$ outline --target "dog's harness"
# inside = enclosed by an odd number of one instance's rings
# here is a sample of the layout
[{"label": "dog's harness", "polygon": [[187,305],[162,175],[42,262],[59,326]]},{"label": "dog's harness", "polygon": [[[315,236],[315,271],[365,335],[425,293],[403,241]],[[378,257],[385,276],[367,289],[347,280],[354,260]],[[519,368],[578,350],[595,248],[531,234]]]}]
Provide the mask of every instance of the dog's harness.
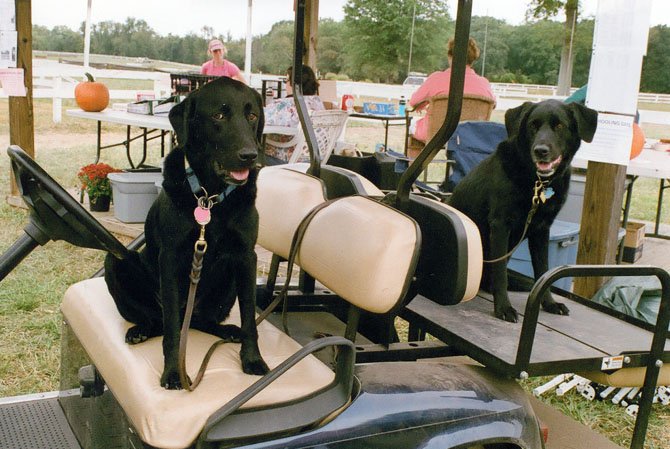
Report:
[{"label": "dog's harness", "polygon": [[502,256],[494,259],[482,261],[485,263],[495,263],[509,258],[521,244],[525,237],[533,217],[541,204],[543,204],[553,196],[555,192],[550,185],[551,181],[549,180],[542,180],[538,174],[538,179],[533,188],[533,194],[531,208],[526,219],[522,235],[519,241],[509,252]]},{"label": "dog's harness", "polygon": [[205,356],[195,379],[191,382],[187,375],[185,362],[188,333],[195,303],[195,296],[201,273],[204,256],[207,249],[207,243],[205,239],[205,228],[211,219],[210,209],[215,205],[223,202],[237,186],[232,184],[227,186],[220,194],[210,196],[200,183],[192,169],[188,168],[186,172],[186,178],[193,194],[197,201],[197,205],[194,211],[194,217],[196,222],[200,227],[199,237],[195,243],[191,272],[189,276],[190,282],[185,314],[181,329],[178,358],[178,370],[182,388],[192,391],[196,388],[202,379],[208,363],[216,347],[225,342],[222,338],[212,345]]}]

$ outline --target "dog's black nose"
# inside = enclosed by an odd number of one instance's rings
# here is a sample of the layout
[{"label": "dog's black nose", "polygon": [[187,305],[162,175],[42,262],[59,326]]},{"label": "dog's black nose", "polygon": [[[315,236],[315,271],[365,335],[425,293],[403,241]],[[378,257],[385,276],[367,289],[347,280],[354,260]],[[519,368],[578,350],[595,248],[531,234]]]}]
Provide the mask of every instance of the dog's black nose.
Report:
[{"label": "dog's black nose", "polygon": [[534,153],[535,152],[536,156],[541,158],[545,157],[549,154],[550,150],[549,146],[545,144],[537,144],[533,149]]},{"label": "dog's black nose", "polygon": [[245,162],[251,162],[255,161],[258,156],[258,152],[255,148],[252,148],[248,149],[242,149],[238,154],[239,159]]}]

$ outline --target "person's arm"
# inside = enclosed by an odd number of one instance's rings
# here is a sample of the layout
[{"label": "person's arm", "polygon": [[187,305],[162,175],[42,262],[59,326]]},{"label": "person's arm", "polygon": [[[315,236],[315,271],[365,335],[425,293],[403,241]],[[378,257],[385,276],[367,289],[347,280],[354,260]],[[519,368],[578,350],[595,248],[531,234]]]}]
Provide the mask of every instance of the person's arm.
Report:
[{"label": "person's arm", "polygon": [[247,84],[247,81],[237,65],[229,61],[226,61],[228,67],[227,67],[229,74],[230,77],[239,81],[243,83]]},{"label": "person's arm", "polygon": [[237,71],[239,72],[237,74],[233,76],[233,78],[243,83],[247,84],[247,81],[241,71]]},{"label": "person's arm", "polygon": [[201,74],[205,75],[209,74],[207,72],[207,67],[208,69],[209,62],[206,62],[202,64],[200,72]]},{"label": "person's arm", "polygon": [[425,102],[433,96],[434,97],[435,85],[439,85],[439,72],[435,72],[428,77],[424,82],[414,93],[410,98],[409,102],[409,106],[415,110],[419,110],[423,109],[424,105],[419,106],[420,104]]}]

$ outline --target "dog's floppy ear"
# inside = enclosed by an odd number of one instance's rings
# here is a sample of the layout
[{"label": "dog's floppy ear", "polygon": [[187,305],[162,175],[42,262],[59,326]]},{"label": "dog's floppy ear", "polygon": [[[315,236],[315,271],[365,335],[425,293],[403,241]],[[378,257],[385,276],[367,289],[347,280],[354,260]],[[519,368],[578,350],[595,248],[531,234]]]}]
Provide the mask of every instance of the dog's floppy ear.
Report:
[{"label": "dog's floppy ear", "polygon": [[578,134],[581,139],[587,142],[592,142],[597,126],[597,122],[598,112],[581,104],[576,102],[573,102],[566,105],[566,106],[572,113],[576,121]]},{"label": "dog's floppy ear", "polygon": [[505,125],[509,139],[510,137],[518,135],[519,128],[521,123],[532,107],[534,103],[530,102],[525,102],[516,108],[508,109],[505,114]]},{"label": "dog's floppy ear", "polygon": [[193,102],[189,96],[184,100],[173,107],[171,109],[169,113],[169,121],[177,137],[177,143],[182,146],[186,146],[188,139],[188,130],[189,128],[188,123],[190,115],[191,105]]}]

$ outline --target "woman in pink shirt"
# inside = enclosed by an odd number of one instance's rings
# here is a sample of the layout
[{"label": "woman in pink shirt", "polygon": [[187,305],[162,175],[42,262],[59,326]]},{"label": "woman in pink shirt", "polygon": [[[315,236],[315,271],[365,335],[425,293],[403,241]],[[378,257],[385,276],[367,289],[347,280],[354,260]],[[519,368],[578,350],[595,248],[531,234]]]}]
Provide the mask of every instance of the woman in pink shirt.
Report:
[{"label": "woman in pink shirt", "polygon": [[211,55],[212,59],[203,64],[201,68],[201,74],[213,76],[225,76],[233,78],[246,84],[246,80],[237,66],[233,63],[225,59],[227,53],[227,49],[219,39],[214,39],[209,42],[208,49],[208,54]]},{"label": "woman in pink shirt", "polygon": [[[485,78],[476,74],[476,73],[471,67],[472,63],[478,59],[480,52],[478,46],[473,38],[469,38],[465,72],[464,93],[479,95],[491,98],[495,101],[495,97],[492,91],[489,81]],[[432,73],[415,93],[410,97],[409,105],[417,110],[421,110],[424,106],[415,107],[428,100],[432,97],[438,95],[446,95],[449,93],[451,69]],[[410,131],[414,138],[423,142],[427,141],[427,120],[423,117],[417,121],[413,122]],[[450,67],[452,62],[454,45],[454,38],[448,42],[448,58]]]}]

